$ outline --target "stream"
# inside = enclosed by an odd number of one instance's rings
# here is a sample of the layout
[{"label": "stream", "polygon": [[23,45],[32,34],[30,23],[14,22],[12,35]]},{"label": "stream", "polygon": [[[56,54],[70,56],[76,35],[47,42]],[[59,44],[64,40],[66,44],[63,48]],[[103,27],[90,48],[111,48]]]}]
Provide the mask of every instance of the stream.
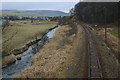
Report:
[{"label": "stream", "polygon": [[44,36],[43,37],[41,40],[31,46],[29,46],[28,50],[27,50],[21,54],[18,55],[21,56],[21,60],[17,60],[16,58],[16,62],[13,64],[9,66],[2,69],[2,78],[13,78],[17,75],[24,69],[32,65],[31,61],[32,63],[32,56],[34,56],[36,52],[37,54],[38,50],[39,52],[40,50],[44,45],[48,43],[48,41],[52,39],[55,33],[56,29],[60,27],[60,25],[58,25],[58,26],[50,31]]},{"label": "stream", "polygon": [[0,20],[0,25],[4,24],[6,21],[7,20]]}]

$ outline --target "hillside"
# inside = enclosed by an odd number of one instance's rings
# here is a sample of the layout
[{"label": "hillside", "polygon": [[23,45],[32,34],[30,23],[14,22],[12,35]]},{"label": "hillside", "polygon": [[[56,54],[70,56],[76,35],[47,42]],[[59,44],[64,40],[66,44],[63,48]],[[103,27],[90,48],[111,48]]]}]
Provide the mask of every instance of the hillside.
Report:
[{"label": "hillside", "polygon": [[15,15],[16,16],[41,16],[39,17],[48,16],[67,16],[68,14],[69,13],[65,13],[61,11],[49,10],[32,10],[24,11],[10,10],[3,10],[2,12],[2,16],[10,15],[11,16]]}]

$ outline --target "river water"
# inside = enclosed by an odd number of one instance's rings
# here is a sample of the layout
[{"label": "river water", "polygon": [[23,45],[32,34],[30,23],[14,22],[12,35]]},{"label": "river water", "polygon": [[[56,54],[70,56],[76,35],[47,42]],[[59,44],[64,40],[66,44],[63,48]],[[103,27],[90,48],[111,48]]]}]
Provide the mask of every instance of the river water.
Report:
[{"label": "river water", "polygon": [[7,21],[5,20],[0,20],[0,25],[1,25]]},{"label": "river water", "polygon": [[41,40],[29,47],[30,48],[23,53],[18,56],[21,56],[23,58],[20,60],[16,60],[16,63],[13,64],[9,66],[2,69],[2,78],[14,78],[18,73],[19,75],[20,71],[32,65],[31,63],[32,59],[32,56],[36,55],[34,54],[36,53],[42,48],[44,44],[46,44],[51,38],[52,40],[52,38],[54,35],[56,30],[59,26],[55,28],[48,32]]},{"label": "river water", "polygon": [[0,24],[2,24],[2,20],[0,20]]}]

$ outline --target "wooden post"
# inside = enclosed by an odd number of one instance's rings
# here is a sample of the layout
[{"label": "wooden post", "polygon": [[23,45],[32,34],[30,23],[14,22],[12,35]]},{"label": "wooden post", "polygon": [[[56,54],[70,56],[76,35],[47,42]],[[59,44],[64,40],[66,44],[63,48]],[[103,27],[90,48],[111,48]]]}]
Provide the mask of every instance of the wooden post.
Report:
[{"label": "wooden post", "polygon": [[106,20],[106,15],[107,11],[105,6],[104,8],[105,14],[104,13],[105,17],[105,28],[104,26],[105,30],[105,42],[107,42],[107,31]]}]

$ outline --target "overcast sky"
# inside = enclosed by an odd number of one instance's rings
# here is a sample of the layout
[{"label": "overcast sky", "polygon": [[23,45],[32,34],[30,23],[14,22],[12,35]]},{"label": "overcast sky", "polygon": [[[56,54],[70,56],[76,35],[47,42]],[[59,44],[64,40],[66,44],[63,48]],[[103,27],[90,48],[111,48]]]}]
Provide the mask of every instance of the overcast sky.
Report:
[{"label": "overcast sky", "polygon": [[2,2],[79,2],[81,0],[2,0]]},{"label": "overcast sky", "polygon": [[66,12],[68,13],[70,9],[74,7],[77,2],[3,2],[2,5],[2,10],[56,10]]}]

